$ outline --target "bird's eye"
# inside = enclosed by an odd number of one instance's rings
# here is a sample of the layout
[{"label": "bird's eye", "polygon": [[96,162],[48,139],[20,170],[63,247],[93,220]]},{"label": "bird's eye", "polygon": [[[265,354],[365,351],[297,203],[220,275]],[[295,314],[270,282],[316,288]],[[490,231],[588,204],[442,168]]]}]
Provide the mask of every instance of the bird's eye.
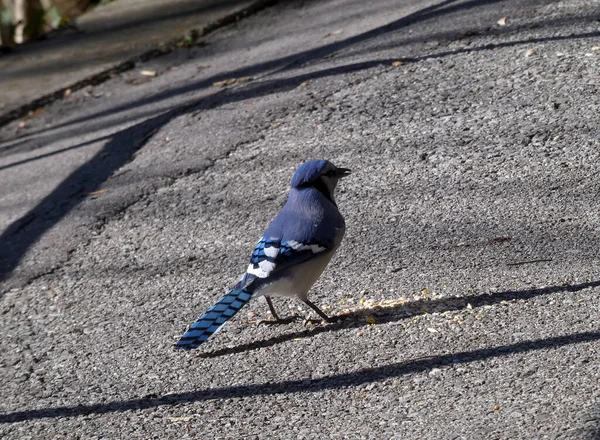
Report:
[{"label": "bird's eye", "polygon": [[328,171],[324,174],[324,175],[328,177],[334,177],[335,175],[335,170],[330,170]]}]

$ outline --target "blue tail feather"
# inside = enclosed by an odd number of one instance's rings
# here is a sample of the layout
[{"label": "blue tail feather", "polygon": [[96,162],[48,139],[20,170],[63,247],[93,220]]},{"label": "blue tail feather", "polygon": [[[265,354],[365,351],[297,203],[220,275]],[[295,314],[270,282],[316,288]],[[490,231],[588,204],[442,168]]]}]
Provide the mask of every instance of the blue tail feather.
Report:
[{"label": "blue tail feather", "polygon": [[232,289],[221,298],[204,314],[193,323],[179,340],[176,347],[190,349],[195,348],[205,341],[212,335],[226,322],[238,312],[252,297],[252,293],[244,289]]}]

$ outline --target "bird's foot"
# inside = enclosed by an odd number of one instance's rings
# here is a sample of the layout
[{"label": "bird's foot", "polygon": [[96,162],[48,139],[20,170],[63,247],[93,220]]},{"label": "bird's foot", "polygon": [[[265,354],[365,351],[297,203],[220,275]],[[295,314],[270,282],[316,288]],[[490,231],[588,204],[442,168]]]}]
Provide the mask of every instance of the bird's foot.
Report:
[{"label": "bird's foot", "polygon": [[323,324],[324,322],[329,323],[329,324],[338,322],[339,318],[337,317],[328,317],[327,319],[323,318],[306,318],[304,321],[304,326],[311,325],[319,324]]}]

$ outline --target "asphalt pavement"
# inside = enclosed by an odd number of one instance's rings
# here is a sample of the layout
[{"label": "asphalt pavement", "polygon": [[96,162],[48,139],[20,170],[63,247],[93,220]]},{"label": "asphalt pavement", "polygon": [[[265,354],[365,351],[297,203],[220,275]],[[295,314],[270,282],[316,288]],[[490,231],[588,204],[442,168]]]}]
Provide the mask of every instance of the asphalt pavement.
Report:
[{"label": "asphalt pavement", "polygon": [[[0,336],[0,435],[4,438],[147,438],[600,439],[600,209],[600,145],[598,79],[600,59],[599,5],[582,0],[377,1],[284,1],[213,32],[194,45],[145,61],[99,85],[86,87],[0,129]],[[265,303],[255,300],[199,350],[183,353],[172,348],[184,329],[238,279],[261,232],[284,203],[291,177],[300,162],[323,157],[354,172],[341,182],[336,198],[348,226],[343,244],[312,292],[311,300],[341,320],[337,324],[265,326],[255,322],[270,317]],[[311,312],[297,301],[275,298],[280,315]]]},{"label": "asphalt pavement", "polygon": [[174,47],[186,45],[222,21],[233,21],[255,5],[268,2],[253,0],[120,0],[101,4],[74,20],[71,27],[52,31],[35,41],[15,47],[11,52],[0,57],[0,124],[4,125],[6,118],[21,117],[46,105],[57,98],[90,84],[94,85],[114,75],[131,69],[137,59],[145,59],[167,53]]}]

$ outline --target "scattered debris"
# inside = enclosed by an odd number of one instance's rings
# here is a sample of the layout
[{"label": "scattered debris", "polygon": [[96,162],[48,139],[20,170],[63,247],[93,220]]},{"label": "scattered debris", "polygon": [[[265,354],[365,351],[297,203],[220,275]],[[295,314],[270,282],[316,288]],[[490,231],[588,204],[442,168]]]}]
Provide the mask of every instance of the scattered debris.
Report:
[{"label": "scattered debris", "polygon": [[156,71],[148,70],[143,70],[139,72],[141,73],[140,74],[144,76],[155,77],[157,76],[157,72]]},{"label": "scattered debris", "polygon": [[104,193],[108,191],[108,189],[102,189],[100,190],[94,191],[89,193],[88,195],[93,196],[98,195]]},{"label": "scattered debris", "polygon": [[343,29],[339,29],[334,31],[333,31],[326,34],[324,37],[325,38],[335,35],[341,34],[343,31]]},{"label": "scattered debris", "polygon": [[525,53],[525,57],[530,57],[537,54],[536,50],[534,49],[528,49]]},{"label": "scattered debris", "polygon": [[192,420],[194,418],[191,416],[187,416],[183,417],[170,417],[168,420],[171,422],[188,422]]},{"label": "scattered debris", "polygon": [[498,25],[502,26],[506,26],[507,24],[507,17],[504,17],[500,18],[497,22]]}]

